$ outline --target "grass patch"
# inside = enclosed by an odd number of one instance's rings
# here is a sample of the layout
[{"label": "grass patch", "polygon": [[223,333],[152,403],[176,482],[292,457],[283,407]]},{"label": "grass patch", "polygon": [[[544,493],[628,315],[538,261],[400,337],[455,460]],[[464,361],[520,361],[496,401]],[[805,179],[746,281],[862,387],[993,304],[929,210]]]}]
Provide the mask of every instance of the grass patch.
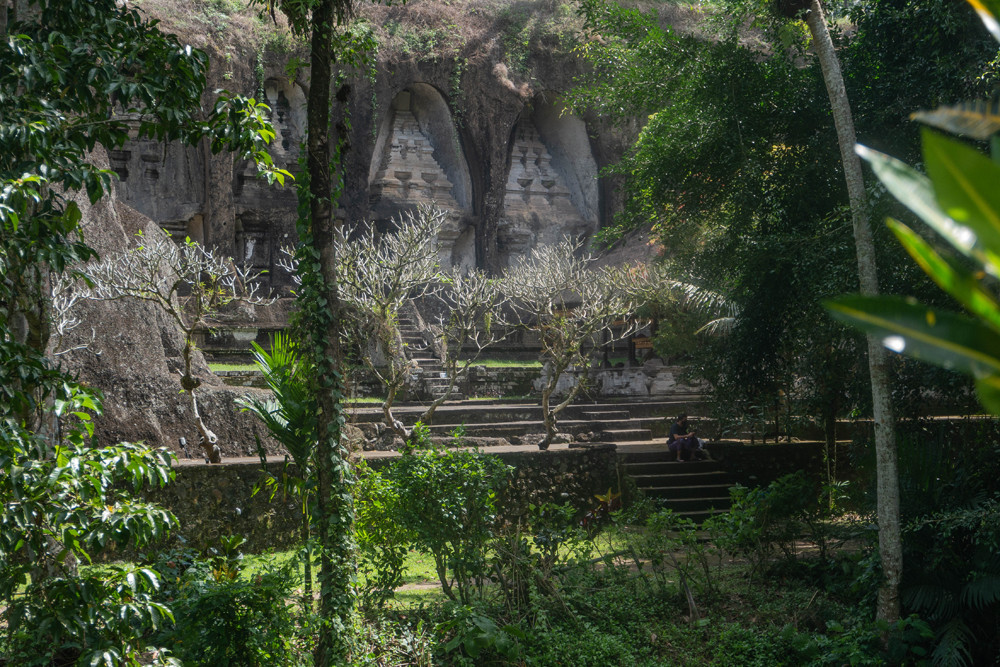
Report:
[{"label": "grass patch", "polygon": [[537,360],[496,359],[492,358],[486,359],[479,359],[472,364],[482,366],[489,368],[541,368],[541,362]]},{"label": "grass patch", "polygon": [[220,363],[213,363],[208,364],[210,370],[215,373],[222,372],[230,372],[235,371],[242,372],[257,371],[258,367],[254,364]]}]

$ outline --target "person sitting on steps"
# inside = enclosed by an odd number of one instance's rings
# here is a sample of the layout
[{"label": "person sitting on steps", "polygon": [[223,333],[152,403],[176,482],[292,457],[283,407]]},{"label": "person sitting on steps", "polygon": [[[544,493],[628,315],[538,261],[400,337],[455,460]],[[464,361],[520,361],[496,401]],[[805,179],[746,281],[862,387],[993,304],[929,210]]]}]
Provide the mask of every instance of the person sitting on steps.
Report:
[{"label": "person sitting on steps", "polygon": [[667,442],[669,450],[676,454],[677,461],[690,461],[694,455],[695,451],[699,449],[700,445],[693,431],[689,432],[688,421],[687,414],[682,413],[671,426],[669,432]]}]

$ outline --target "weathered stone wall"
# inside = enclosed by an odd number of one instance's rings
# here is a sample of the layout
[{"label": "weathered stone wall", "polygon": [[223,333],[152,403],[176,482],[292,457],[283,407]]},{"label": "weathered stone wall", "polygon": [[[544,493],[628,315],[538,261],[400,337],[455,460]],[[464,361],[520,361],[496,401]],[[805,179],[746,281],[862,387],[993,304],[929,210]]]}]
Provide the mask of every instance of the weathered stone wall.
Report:
[{"label": "weathered stone wall", "polygon": [[[176,480],[165,488],[148,490],[144,495],[174,512],[180,521],[180,529],[175,533],[184,537],[187,546],[202,549],[218,546],[220,535],[242,535],[248,540],[243,550],[251,552],[288,548],[299,542],[300,506],[291,498],[284,498],[280,492],[270,501],[265,491],[253,496],[253,488],[263,476],[258,462],[214,465],[185,465],[178,467]],[[617,461],[614,445],[601,445],[587,448],[546,451],[504,452],[496,454],[515,469],[510,486],[501,493],[498,506],[504,519],[513,521],[526,512],[529,503],[569,502],[582,510],[594,505],[594,494],[604,492],[610,487],[618,488]],[[392,457],[370,460],[371,466],[377,469],[391,463]],[[280,476],[284,463],[272,462],[267,465],[272,475]]]},{"label": "weathered stone wall", "polygon": [[[781,477],[802,470],[811,477],[822,479],[825,474],[824,445],[820,442],[788,443],[754,445],[720,442],[705,445],[713,459],[719,461],[726,471],[734,475],[740,484],[751,487],[764,486]],[[837,454],[842,474],[847,469],[849,444],[840,443]]]}]

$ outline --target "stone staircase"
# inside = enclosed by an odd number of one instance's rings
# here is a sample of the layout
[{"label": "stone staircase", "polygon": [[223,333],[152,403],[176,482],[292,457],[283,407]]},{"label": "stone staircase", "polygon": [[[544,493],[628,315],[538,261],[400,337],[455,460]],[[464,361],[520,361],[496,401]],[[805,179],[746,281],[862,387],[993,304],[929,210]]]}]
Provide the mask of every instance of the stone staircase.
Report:
[{"label": "stone staircase", "polygon": [[[416,323],[410,318],[402,315],[399,319],[399,328],[407,355],[418,367],[416,382],[422,389],[426,397],[430,400],[435,400],[444,394],[447,389],[449,382],[442,361],[436,356],[432,347],[427,344],[420,332]],[[460,393],[453,390],[449,396],[448,400],[461,400],[465,397]]]},{"label": "stone staircase", "polygon": [[736,481],[730,474],[725,472],[719,463],[712,460],[680,462],[674,460],[674,455],[665,448],[657,450],[639,451],[619,454],[625,472],[635,481],[638,488],[648,497],[656,498],[666,509],[671,509],[679,515],[700,522],[715,514],[727,511],[730,506],[729,490]]},{"label": "stone staircase", "polygon": [[600,434],[602,441],[612,443],[653,441],[652,430],[648,428],[636,428],[635,423],[632,419],[630,411],[625,409],[616,410],[583,410],[580,414],[581,420],[592,422],[594,426],[594,431]]}]

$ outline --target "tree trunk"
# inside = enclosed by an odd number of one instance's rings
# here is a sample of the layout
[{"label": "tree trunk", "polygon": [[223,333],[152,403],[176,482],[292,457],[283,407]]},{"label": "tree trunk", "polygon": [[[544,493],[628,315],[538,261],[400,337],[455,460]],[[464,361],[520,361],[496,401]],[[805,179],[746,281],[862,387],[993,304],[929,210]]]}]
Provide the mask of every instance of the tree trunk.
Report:
[{"label": "tree trunk", "polygon": [[[879,547],[884,579],[878,595],[878,618],[892,623],[899,619],[899,586],[902,569],[902,556],[899,511],[899,488],[894,423],[891,404],[887,353],[876,336],[868,335],[867,339],[872,393],[877,467],[877,509],[879,529]],[[875,251],[867,215],[866,198],[860,161],[854,150],[856,138],[850,107],[841,71],[820,1],[810,0],[806,21],[811,33],[827,89],[836,126],[852,215],[861,290],[864,295],[878,294]]]},{"label": "tree trunk", "polygon": [[330,132],[331,114],[332,44],[335,20],[339,25],[346,1],[342,0],[322,0],[315,5],[311,14],[310,85],[307,106],[307,161],[309,184],[308,200],[312,246],[319,263],[320,287],[315,312],[309,312],[312,339],[317,347],[315,363],[318,383],[318,425],[319,438],[316,455],[316,504],[313,516],[320,553],[319,585],[320,595],[320,628],[313,663],[318,667],[344,663],[347,650],[346,634],[350,630],[354,604],[351,591],[353,507],[348,487],[349,471],[341,440],[343,387],[341,339],[342,317],[334,243],[337,224],[333,215],[333,182]]}]

